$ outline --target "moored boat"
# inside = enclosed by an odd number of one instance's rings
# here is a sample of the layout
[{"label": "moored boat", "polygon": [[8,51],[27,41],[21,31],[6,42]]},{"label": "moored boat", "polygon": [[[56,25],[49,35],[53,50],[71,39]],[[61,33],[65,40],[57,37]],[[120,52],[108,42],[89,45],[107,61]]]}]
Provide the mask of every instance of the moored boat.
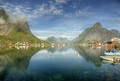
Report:
[{"label": "moored boat", "polygon": [[120,56],[100,56],[101,59],[105,60],[112,61],[116,63],[116,62],[120,62]]},{"label": "moored boat", "polygon": [[120,56],[120,52],[113,52],[115,53],[111,52],[105,52],[105,54],[104,52],[105,56]]},{"label": "moored boat", "polygon": [[107,49],[104,54],[106,56],[119,56],[120,55],[120,51],[119,51],[115,49]]},{"label": "moored boat", "polygon": [[107,56],[100,56],[101,59],[106,60],[113,61],[113,58],[115,57]]}]

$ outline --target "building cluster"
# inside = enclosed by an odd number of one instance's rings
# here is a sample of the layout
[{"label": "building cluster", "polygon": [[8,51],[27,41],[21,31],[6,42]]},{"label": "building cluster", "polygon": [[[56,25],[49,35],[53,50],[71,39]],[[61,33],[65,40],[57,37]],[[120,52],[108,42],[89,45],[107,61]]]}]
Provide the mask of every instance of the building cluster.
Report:
[{"label": "building cluster", "polygon": [[24,48],[22,49],[27,49],[31,47],[47,47],[49,45],[45,43],[36,43],[32,44],[26,41],[24,42],[19,42],[13,43],[9,43],[9,48],[14,48],[21,49]]},{"label": "building cluster", "polygon": [[106,46],[107,47],[120,48],[120,38],[115,37],[114,39],[113,37],[110,41],[104,42],[98,42],[98,41],[90,43],[91,44],[88,44],[94,48]]},{"label": "building cluster", "polygon": [[110,47],[116,47],[114,48],[120,47],[120,38],[114,37],[116,38],[111,39],[111,41],[107,42],[107,45],[105,46]]}]

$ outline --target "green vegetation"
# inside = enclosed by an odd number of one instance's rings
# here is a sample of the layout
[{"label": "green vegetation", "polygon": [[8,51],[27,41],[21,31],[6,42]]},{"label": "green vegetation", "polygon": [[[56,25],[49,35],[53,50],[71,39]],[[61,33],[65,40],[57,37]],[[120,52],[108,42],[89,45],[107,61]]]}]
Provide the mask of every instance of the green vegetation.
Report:
[{"label": "green vegetation", "polygon": [[[36,48],[22,49],[18,49],[20,50],[13,48],[12,49],[6,48],[0,48],[0,50],[3,50],[1,51],[0,52],[0,58],[2,55],[3,60],[6,60],[6,63],[8,59],[8,63],[6,64],[14,65],[19,67],[23,67],[26,68],[28,66],[30,58],[36,53],[40,50],[44,49],[46,48]],[[12,63],[9,63],[10,62]]]},{"label": "green vegetation", "polygon": [[42,43],[47,43],[48,45],[48,42],[46,41],[41,40],[33,35],[30,30],[29,27],[28,23],[26,22],[28,21],[19,20],[14,23],[13,23],[7,19],[10,17],[7,15],[5,10],[4,9],[0,9],[0,18],[1,18],[6,21],[5,22],[4,24],[0,24],[0,47],[5,45],[14,44],[18,42],[23,42],[21,43],[28,42],[29,44]]},{"label": "green vegetation", "polygon": [[15,29],[20,27],[15,27],[12,31],[8,36],[8,38],[10,38],[15,42],[26,42],[33,43],[37,43],[46,42],[44,41],[39,39],[33,35],[29,32],[23,32]]},{"label": "green vegetation", "polygon": [[3,11],[5,10],[0,8],[0,17],[1,17],[5,20],[9,19],[8,18],[8,14],[7,16],[5,11]]},{"label": "green vegetation", "polygon": [[27,32],[17,32],[14,28],[13,31],[7,36],[0,36],[0,46],[2,44],[3,45],[7,45],[11,43],[14,43],[12,44],[19,42],[28,42],[32,44],[37,43],[47,43],[49,42],[45,41],[39,39],[33,35]]}]

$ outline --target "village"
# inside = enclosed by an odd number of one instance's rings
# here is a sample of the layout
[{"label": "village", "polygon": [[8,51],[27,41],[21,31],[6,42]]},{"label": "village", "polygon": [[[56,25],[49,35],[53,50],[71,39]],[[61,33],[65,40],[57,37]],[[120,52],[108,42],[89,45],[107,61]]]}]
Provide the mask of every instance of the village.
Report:
[{"label": "village", "polygon": [[40,47],[40,48],[53,47],[51,48],[56,47],[64,47],[69,45],[65,43],[57,43],[59,44],[51,43],[36,43],[32,44],[28,42],[17,42],[15,43],[9,43],[8,48],[12,48],[23,49],[27,49],[32,47],[36,47],[36,48]]},{"label": "village", "polygon": [[72,46],[72,47],[76,46],[89,47],[97,49],[106,48],[111,49],[115,49],[113,48],[120,50],[120,38],[115,37],[110,40],[105,42],[97,42],[99,41],[91,42],[80,43],[76,43],[72,42],[74,43],[71,42],[70,44],[62,43],[48,43],[44,42],[40,43],[33,43],[35,44],[30,43],[27,41],[20,42],[20,41],[12,43],[7,44],[9,45],[4,46],[0,46],[1,47],[15,48],[19,48],[17,49],[22,48],[27,49],[31,47],[39,47],[43,48],[50,47],[59,47]]},{"label": "village", "polygon": [[[116,37],[114,39],[113,37],[110,41],[102,42],[92,42],[87,44],[87,46],[91,46],[93,48],[104,48],[102,47],[109,48],[120,48],[120,39]],[[85,45],[85,44],[84,43],[84,45]]]}]

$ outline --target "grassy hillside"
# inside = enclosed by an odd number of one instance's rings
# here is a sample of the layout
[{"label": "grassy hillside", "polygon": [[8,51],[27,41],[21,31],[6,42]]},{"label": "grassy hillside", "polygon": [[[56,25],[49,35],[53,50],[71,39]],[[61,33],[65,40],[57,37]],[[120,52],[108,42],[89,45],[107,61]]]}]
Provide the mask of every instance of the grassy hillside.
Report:
[{"label": "grassy hillside", "polygon": [[[4,23],[0,23],[0,46],[9,44],[10,43],[23,42],[27,42],[32,44],[35,43],[47,43],[47,41],[45,41],[41,40],[32,34],[29,28],[28,22],[27,22],[25,18],[18,20],[15,22],[14,23],[10,21],[9,15],[7,15],[5,10],[4,9],[0,9],[0,17],[1,21],[4,21]],[[14,16],[15,18],[15,15]]]},{"label": "grassy hillside", "polygon": [[11,32],[6,36],[0,36],[1,40],[0,38],[0,44],[3,44],[1,45],[5,44],[6,45],[10,43],[23,42],[28,42],[32,44],[37,43],[47,43],[47,41],[45,41],[41,40],[32,34],[33,33],[20,31],[16,28],[20,28],[17,26],[13,28],[12,32]]}]

